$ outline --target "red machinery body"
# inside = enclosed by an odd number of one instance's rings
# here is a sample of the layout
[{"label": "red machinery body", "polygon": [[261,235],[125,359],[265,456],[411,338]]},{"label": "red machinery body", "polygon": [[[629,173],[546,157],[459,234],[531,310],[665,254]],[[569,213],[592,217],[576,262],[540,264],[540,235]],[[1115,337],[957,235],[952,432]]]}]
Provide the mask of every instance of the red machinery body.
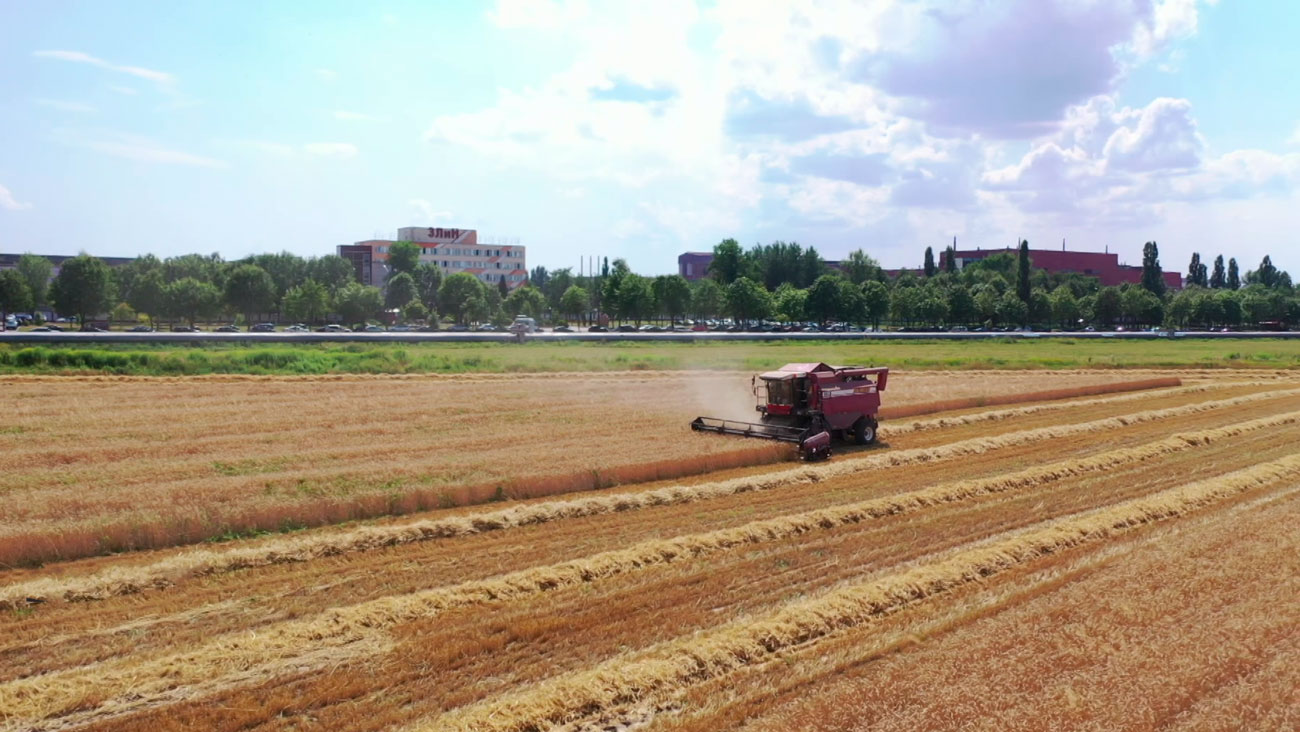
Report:
[{"label": "red machinery body", "polygon": [[801,455],[808,459],[829,458],[831,436],[867,445],[876,440],[877,416],[881,403],[880,393],[887,387],[888,367],[835,367],[822,363],[796,363],[787,365],[778,370],[757,375],[751,383],[759,402],[756,408],[761,415],[761,423],[747,423],[701,417],[692,422],[692,429],[799,443]]}]

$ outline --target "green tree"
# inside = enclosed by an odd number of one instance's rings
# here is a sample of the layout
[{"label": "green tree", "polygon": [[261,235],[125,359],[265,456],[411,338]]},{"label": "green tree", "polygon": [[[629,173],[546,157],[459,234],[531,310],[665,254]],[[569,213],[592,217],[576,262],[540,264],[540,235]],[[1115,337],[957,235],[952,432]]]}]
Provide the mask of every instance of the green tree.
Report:
[{"label": "green tree", "polygon": [[540,291],[544,291],[549,281],[549,274],[546,267],[540,265],[533,268],[530,272],[528,278],[528,283]]},{"label": "green tree", "polygon": [[166,308],[165,301],[165,284],[161,267],[149,270],[135,279],[126,301],[137,313],[146,313],[152,327],[155,323],[155,316],[163,314]]},{"label": "green tree", "polygon": [[1187,280],[1187,285],[1191,286],[1208,287],[1208,282],[1207,267],[1202,263],[1198,252],[1194,252],[1189,263],[1189,270]]},{"label": "green tree", "polygon": [[859,326],[867,319],[866,302],[861,287],[842,277],[835,277],[839,291],[837,302],[836,319]]},{"label": "green tree", "polygon": [[808,315],[823,327],[840,312],[840,284],[841,278],[833,275],[822,275],[808,288],[805,308]]},{"label": "green tree", "polygon": [[955,243],[954,245],[947,248],[943,268],[946,273],[953,274],[957,274],[956,258],[957,260]]},{"label": "green tree", "polygon": [[921,295],[916,304],[916,314],[921,321],[932,327],[945,322],[949,315],[947,298],[940,288],[928,285],[922,288],[918,288]]},{"label": "green tree", "polygon": [[378,313],[384,306],[383,295],[379,288],[358,283],[352,283],[340,289],[335,298],[334,309],[340,314],[345,324],[361,324]]},{"label": "green tree", "polygon": [[430,314],[429,309],[419,299],[413,299],[406,304],[401,310],[402,317],[405,322],[411,323],[425,321],[429,318]]},{"label": "green tree", "polygon": [[1172,327],[1181,328],[1185,327],[1192,315],[1193,306],[1191,289],[1185,289],[1170,298],[1165,311],[1165,322]]},{"label": "green tree", "polygon": [[1159,297],[1142,287],[1129,287],[1120,294],[1121,309],[1125,317],[1138,326],[1163,323],[1163,306]]},{"label": "green tree", "polygon": [[576,285],[572,285],[565,290],[560,299],[558,310],[566,316],[575,319],[580,319],[586,313],[589,300],[589,294],[587,290]]},{"label": "green tree", "polygon": [[714,279],[701,279],[692,284],[691,308],[697,319],[705,319],[714,318],[722,314],[726,305],[725,293]]},{"label": "green tree", "polygon": [[890,314],[895,322],[908,326],[919,317],[919,313],[921,301],[925,296],[919,287],[900,287],[896,286],[890,294]]},{"label": "green tree", "polygon": [[1208,282],[1209,287],[1216,289],[1223,289],[1226,285],[1226,278],[1224,257],[1220,254],[1215,259],[1213,265],[1213,269]]},{"label": "green tree", "polygon": [[234,267],[227,276],[224,293],[224,301],[230,308],[245,315],[245,323],[252,324],[255,314],[267,312],[273,308],[277,298],[274,283],[268,273],[260,267],[250,264],[242,264]]},{"label": "green tree", "polygon": [[998,309],[1001,298],[996,287],[989,285],[982,285],[974,293],[977,314],[981,320],[995,325],[999,320]]},{"label": "green tree", "polygon": [[974,297],[966,286],[958,284],[947,289],[948,321],[954,323],[967,324],[973,322],[977,313]]},{"label": "green tree", "polygon": [[526,284],[512,291],[504,301],[507,316],[524,315],[537,319],[542,317],[547,305],[546,300],[540,289],[529,284]]},{"label": "green tree", "polygon": [[396,241],[389,248],[387,261],[389,269],[386,279],[390,280],[401,273],[412,274],[419,263],[421,248],[418,244],[408,241]]},{"label": "green tree", "polygon": [[1241,285],[1238,266],[1235,258],[1229,258],[1228,269],[1226,283],[1227,289],[1237,291]]},{"label": "green tree", "polygon": [[107,266],[102,260],[83,253],[63,263],[49,290],[49,298],[61,314],[77,316],[79,323],[84,326],[88,316],[105,312],[111,307],[115,294],[113,290],[113,279]]},{"label": "green tree", "polygon": [[746,277],[741,277],[731,282],[726,288],[725,295],[727,310],[738,323],[765,318],[770,314],[772,305],[770,293],[760,285]]},{"label": "green tree", "polygon": [[155,256],[147,253],[111,270],[116,286],[117,298],[121,301],[129,302],[137,285],[145,275],[153,271],[161,272],[162,262]]},{"label": "green tree", "polygon": [[1080,307],[1074,292],[1069,286],[1062,284],[1052,291],[1050,298],[1050,306],[1053,320],[1063,329],[1074,329],[1080,316]]},{"label": "green tree", "polygon": [[1247,273],[1245,280],[1249,284],[1259,284],[1267,288],[1272,288],[1278,286],[1280,277],[1279,272],[1272,262],[1270,256],[1265,254],[1258,269]]},{"label": "green tree", "polygon": [[725,239],[713,248],[713,258],[708,267],[710,275],[721,285],[728,286],[740,276],[742,263],[742,249],[739,243],[734,239]]},{"label": "green tree", "polygon": [[1120,317],[1122,310],[1121,297],[1119,289],[1112,286],[1100,288],[1097,294],[1093,306],[1092,319],[1099,324],[1108,327]]},{"label": "green tree", "polygon": [[1029,246],[1027,240],[1022,240],[1019,245],[1017,261],[1016,295],[1028,306],[1031,296],[1030,267]]},{"label": "green tree", "polygon": [[[224,273],[227,266],[223,258],[217,252],[207,256],[196,254],[187,254],[169,258],[163,261],[164,278],[166,282],[171,283],[188,277],[203,282],[215,285],[219,291],[224,285]],[[289,256],[301,263],[302,259],[286,253]]]},{"label": "green tree", "polygon": [[192,327],[198,319],[210,317],[216,313],[220,306],[221,293],[216,286],[208,282],[201,281],[193,277],[184,277],[166,285],[163,292],[164,312],[170,317],[184,318]]},{"label": "green tree", "polygon": [[546,286],[540,289],[545,296],[549,307],[556,312],[561,312],[560,301],[563,295],[569,288],[577,283],[570,267],[548,272]]},{"label": "green tree", "polygon": [[873,328],[878,331],[882,320],[888,315],[890,302],[889,290],[883,283],[875,280],[864,281],[861,286],[864,317],[871,323]]},{"label": "green tree", "polygon": [[621,279],[615,302],[617,306],[617,314],[620,320],[633,319],[639,326],[642,320],[650,316],[654,308],[654,295],[650,280],[630,272]]},{"label": "green tree", "polygon": [[1050,297],[1044,289],[1040,288],[1034,288],[1031,292],[1030,299],[1028,303],[1028,322],[1037,323],[1045,323],[1050,321],[1052,317],[1052,309]]},{"label": "green tree", "polygon": [[3,330],[3,323],[8,314],[30,309],[32,302],[31,292],[20,272],[14,268],[7,270],[0,270],[0,330]]},{"label": "green tree", "polygon": [[[356,275],[356,270],[351,261],[337,255],[326,255],[321,257],[307,260],[305,270],[305,279],[311,279],[321,285],[332,295],[350,283],[358,281]],[[301,283],[295,281],[289,286],[294,286]]]},{"label": "green tree", "polygon": [[689,284],[682,275],[675,274],[671,275],[662,275],[655,278],[652,283],[652,290],[659,313],[669,316],[670,323],[676,323],[678,317],[686,313],[690,303],[691,292]]},{"label": "green tree", "polygon": [[388,279],[384,295],[384,307],[391,309],[400,309],[410,302],[419,298],[418,287],[412,274],[408,272],[399,272]]},{"label": "green tree", "polygon": [[773,294],[773,302],[774,316],[779,320],[785,322],[802,322],[807,316],[807,309],[808,291],[796,287],[790,283],[783,283]]},{"label": "green tree", "polygon": [[23,279],[29,290],[33,309],[43,307],[49,303],[49,289],[54,267],[47,257],[26,253],[20,256],[15,269]]},{"label": "green tree", "polygon": [[[311,264],[302,257],[287,251],[276,253],[257,254],[246,258],[240,263],[255,265],[266,271],[273,281],[277,300],[281,300],[290,288],[300,285],[307,279],[312,278],[329,288],[333,282],[323,277],[320,271],[313,271]],[[213,270],[214,257],[219,261],[219,257],[214,256],[207,258],[168,259],[164,264],[165,280],[169,282],[183,276],[191,276],[213,282],[217,281]],[[355,271],[347,260],[343,260],[352,272],[347,281],[355,280]],[[331,255],[331,259],[342,259],[335,255]]]},{"label": "green tree", "polygon": [[418,265],[412,275],[416,284],[419,298],[429,310],[434,310],[438,309],[438,294],[443,278],[443,273],[436,263],[430,262],[425,262]]},{"label": "green tree", "polygon": [[1221,302],[1213,292],[1198,287],[1196,294],[1193,300],[1192,317],[1195,322],[1209,328],[1222,323],[1224,314]]},{"label": "green tree", "polygon": [[926,277],[932,277],[938,272],[936,265],[932,247],[927,246],[924,253],[924,258],[923,269]]},{"label": "green tree", "polygon": [[1241,303],[1237,293],[1226,289],[1217,293],[1224,324],[1230,326],[1238,326],[1242,321],[1242,312]]},{"label": "green tree", "polygon": [[1166,288],[1160,263],[1158,246],[1156,242],[1151,241],[1144,244],[1141,280],[1141,287],[1157,297],[1163,296]]},{"label": "green tree", "polygon": [[312,279],[308,279],[300,285],[290,288],[281,301],[284,314],[293,319],[312,324],[319,322],[329,312],[331,299],[328,288]]},{"label": "green tree", "polygon": [[841,270],[847,279],[854,284],[860,285],[868,280],[879,279],[881,270],[878,263],[860,248],[849,253],[841,264]]},{"label": "green tree", "polygon": [[[503,301],[509,294],[510,288],[503,275],[502,277],[497,280],[497,284],[495,292],[495,298],[497,302]],[[489,287],[489,293],[487,297],[489,302],[494,298],[490,291]]]},{"label": "green tree", "polygon": [[473,309],[475,314],[481,314],[486,307],[486,287],[473,275],[466,273],[455,273],[444,278],[439,290],[440,312],[453,317],[458,324],[467,324],[466,319]]},{"label": "green tree", "polygon": [[1017,293],[1007,291],[999,300],[997,306],[997,313],[1000,321],[1010,324],[1019,324],[1023,326],[1028,320],[1029,308],[1025,301],[1020,298]]}]

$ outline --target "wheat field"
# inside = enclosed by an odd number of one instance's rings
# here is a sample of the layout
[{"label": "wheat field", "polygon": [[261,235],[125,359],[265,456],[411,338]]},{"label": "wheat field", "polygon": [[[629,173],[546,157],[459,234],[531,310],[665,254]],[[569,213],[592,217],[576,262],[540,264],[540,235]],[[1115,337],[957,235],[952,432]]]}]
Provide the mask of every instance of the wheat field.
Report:
[{"label": "wheat field", "polygon": [[[262,487],[305,476],[310,485],[376,472],[416,495],[433,472],[449,486],[509,486],[505,503],[419,505],[372,520],[188,546],[179,539],[101,557],[99,550],[0,571],[0,730],[558,730],[1295,729],[1300,720],[1300,457],[1300,379],[1286,373],[1179,372],[1113,375],[1088,372],[987,376],[914,373],[891,378],[880,444],[807,465],[739,439],[689,433],[682,421],[728,392],[749,400],[746,374],[605,374],[571,383],[546,377],[98,379],[13,378],[4,394],[17,431],[0,434],[9,449],[40,435],[58,440],[59,450],[3,455],[8,537],[75,535],[85,521],[145,521],[163,508],[233,512],[372,495],[358,484],[347,495],[289,496]],[[572,487],[561,477],[653,466],[658,470]],[[212,464],[238,460],[266,471],[214,476]],[[578,449],[592,428],[605,429],[601,452]],[[340,405],[361,402],[366,413],[339,415]]]}]

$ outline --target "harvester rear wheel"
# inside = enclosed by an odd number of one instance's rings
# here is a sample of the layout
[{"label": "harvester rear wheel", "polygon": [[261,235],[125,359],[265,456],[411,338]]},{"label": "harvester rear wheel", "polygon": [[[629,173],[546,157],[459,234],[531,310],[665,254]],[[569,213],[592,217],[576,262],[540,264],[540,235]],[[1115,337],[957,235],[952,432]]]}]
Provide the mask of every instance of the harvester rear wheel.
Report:
[{"label": "harvester rear wheel", "polygon": [[865,417],[858,420],[853,426],[854,436],[854,441],[859,445],[867,445],[875,442],[877,434],[876,429],[878,424],[873,420]]}]

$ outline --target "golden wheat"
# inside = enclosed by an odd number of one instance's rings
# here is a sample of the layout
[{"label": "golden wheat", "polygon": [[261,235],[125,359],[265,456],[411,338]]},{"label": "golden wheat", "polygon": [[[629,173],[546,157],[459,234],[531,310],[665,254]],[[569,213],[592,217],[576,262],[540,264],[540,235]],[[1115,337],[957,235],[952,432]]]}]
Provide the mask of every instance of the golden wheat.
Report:
[{"label": "golden wheat", "polygon": [[647,653],[613,659],[595,667],[553,678],[528,690],[461,709],[408,727],[408,732],[428,730],[527,731],[575,721],[603,709],[640,700],[668,691],[674,691],[772,659],[786,649],[816,641],[842,629],[858,626],[899,609],[1006,570],[1079,545],[1111,537],[1149,523],[1178,516],[1241,493],[1300,476],[1300,456],[1289,457],[1079,515],[1061,518],[887,577],[834,590],[819,597],[790,604],[766,616],[734,622],[713,631],[667,643]]}]

